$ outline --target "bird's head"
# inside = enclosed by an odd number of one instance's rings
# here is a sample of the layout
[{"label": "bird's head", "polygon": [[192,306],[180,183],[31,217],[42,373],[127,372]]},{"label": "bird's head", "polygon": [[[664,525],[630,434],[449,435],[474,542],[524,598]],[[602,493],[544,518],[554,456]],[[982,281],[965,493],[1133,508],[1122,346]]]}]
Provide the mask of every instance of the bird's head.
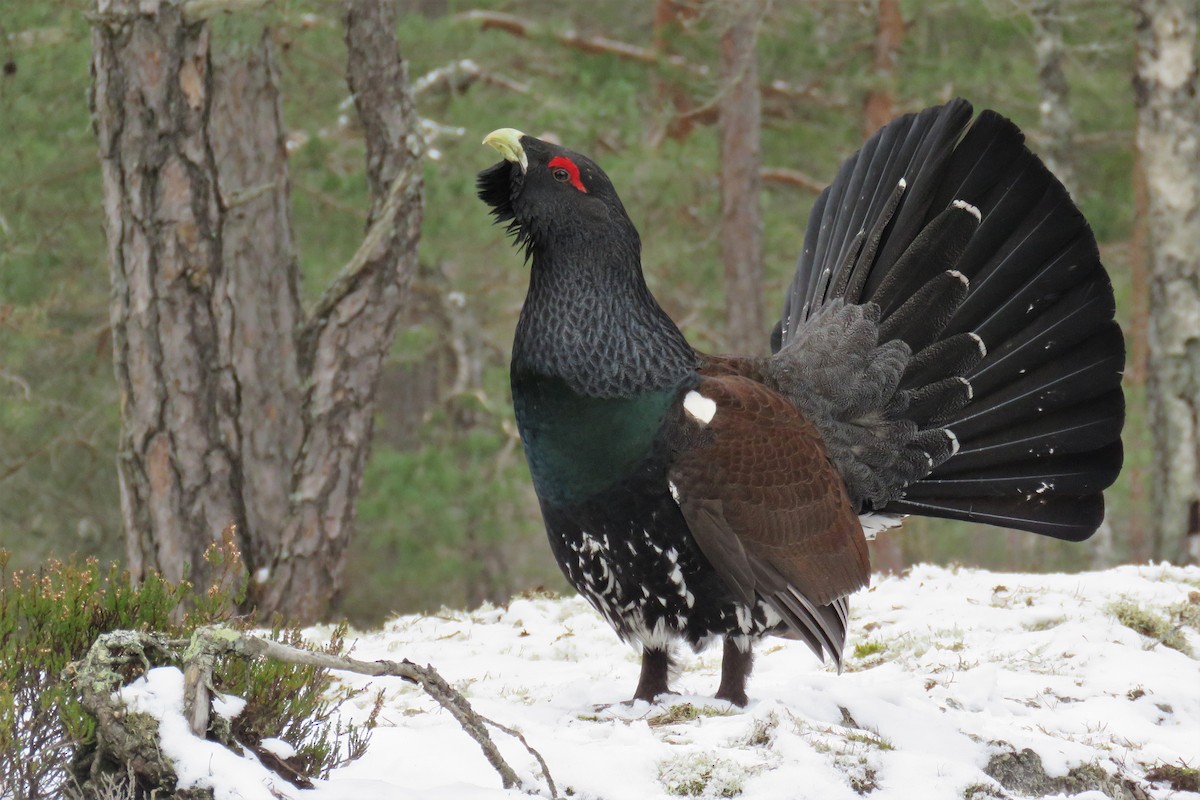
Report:
[{"label": "bird's head", "polygon": [[507,223],[517,245],[523,247],[528,255],[553,242],[575,242],[586,244],[589,237],[613,234],[636,241],[637,234],[608,176],[588,157],[510,128],[501,128],[487,135],[483,142],[499,151],[505,159],[480,173],[477,179],[478,196],[489,205],[498,223]]}]

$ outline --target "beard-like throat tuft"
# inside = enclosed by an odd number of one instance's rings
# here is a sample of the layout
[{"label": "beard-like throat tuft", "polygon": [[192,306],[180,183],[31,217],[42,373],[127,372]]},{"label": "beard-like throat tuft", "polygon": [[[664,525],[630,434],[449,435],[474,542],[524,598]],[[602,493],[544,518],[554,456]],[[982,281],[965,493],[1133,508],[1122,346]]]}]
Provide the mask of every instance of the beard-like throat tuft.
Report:
[{"label": "beard-like throat tuft", "polygon": [[507,161],[501,161],[479,173],[476,182],[478,197],[490,207],[496,224],[507,224],[507,232],[512,239],[514,246],[521,250],[527,263],[530,257],[530,249],[533,243],[531,231],[517,219],[514,202],[524,185],[524,176],[516,165]]}]

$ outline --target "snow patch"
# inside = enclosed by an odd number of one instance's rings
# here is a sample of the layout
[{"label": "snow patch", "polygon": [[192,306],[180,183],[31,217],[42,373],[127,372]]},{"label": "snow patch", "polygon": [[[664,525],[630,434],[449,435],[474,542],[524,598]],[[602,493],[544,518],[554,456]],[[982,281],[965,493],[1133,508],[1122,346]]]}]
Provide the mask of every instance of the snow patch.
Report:
[{"label": "snow patch", "polygon": [[[520,598],[505,606],[396,618],[379,631],[353,633],[356,657],[432,663],[483,715],[519,730],[548,762],[561,797],[669,799],[684,783],[711,797],[740,788],[742,798],[782,800],[803,796],[834,800],[885,800],[961,800],[968,787],[998,787],[983,767],[1000,751],[1032,749],[1052,777],[1089,763],[1132,782],[1152,800],[1183,796],[1144,778],[1149,766],[1195,762],[1195,742],[1200,740],[1200,693],[1196,686],[1198,660],[1122,625],[1111,606],[1119,600],[1163,616],[1200,590],[1200,567],[1132,566],[1075,575],[1008,574],[918,565],[903,577],[874,577],[872,589],[853,595],[844,674],[820,666],[803,642],[770,638],[758,644],[747,709],[712,700],[721,666],[721,643],[698,655],[677,647],[681,669],[671,686],[682,693],[659,704],[620,704],[637,683],[640,660],[581,598]],[[335,770],[312,790],[296,790],[256,761],[191,735],[182,716],[182,678],[178,670],[163,667],[120,691],[127,704],[162,720],[163,750],[177,765],[184,786],[209,786],[219,798],[322,800],[503,800],[525,795],[501,789],[498,777],[450,715],[415,687],[397,678],[342,677],[347,686],[386,692],[381,722],[364,757]],[[528,786],[541,786],[537,764],[518,742],[493,731],[498,748]],[[371,712],[373,691],[351,700],[348,716],[359,722]],[[1182,633],[1193,652],[1200,652],[1200,632],[1185,626]],[[314,639],[330,635],[327,628],[307,632]]]},{"label": "snow patch", "polygon": [[260,747],[265,750],[282,759],[287,759],[293,757],[297,752],[296,748],[289,743],[281,739],[275,738],[267,738],[260,741]]},{"label": "snow patch", "polygon": [[240,714],[244,709],[246,705],[246,701],[242,698],[231,695],[215,694],[212,699],[212,710],[219,716],[231,721]]}]

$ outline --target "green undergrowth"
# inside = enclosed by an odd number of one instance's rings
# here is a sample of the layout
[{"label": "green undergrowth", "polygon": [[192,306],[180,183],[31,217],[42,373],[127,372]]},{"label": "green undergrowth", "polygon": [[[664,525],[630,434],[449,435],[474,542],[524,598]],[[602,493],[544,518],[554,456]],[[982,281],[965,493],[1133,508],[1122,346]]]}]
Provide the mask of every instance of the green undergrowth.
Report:
[{"label": "green undergrowth", "polygon": [[736,713],[733,709],[704,706],[699,706],[686,702],[670,706],[661,712],[648,718],[646,723],[651,727],[658,727],[694,721],[703,717],[713,717],[730,716]]},{"label": "green undergrowth", "polygon": [[659,765],[658,780],[668,795],[683,797],[708,797],[729,798],[742,796],[744,781],[762,770],[756,767],[743,765],[712,752],[697,752],[678,756],[666,760]]},{"label": "green undergrowth", "polygon": [[886,644],[881,641],[875,640],[866,640],[855,645],[853,651],[853,657],[856,659],[865,659],[885,652],[886,648]]},{"label": "green undergrowth", "polygon": [[[155,631],[173,639],[184,639],[199,626],[218,623],[241,629],[250,627],[250,620],[233,617],[229,611],[242,599],[244,587],[231,577],[241,574],[240,557],[230,537],[205,555],[218,577],[213,586],[198,593],[189,581],[171,582],[152,572],[135,585],[116,565],[104,569],[95,558],[80,563],[51,561],[35,572],[9,569],[10,553],[0,549],[0,795],[18,800],[63,796],[69,789],[81,797],[99,796],[87,777],[96,757],[96,721],[85,711],[70,681],[71,664],[84,656],[99,635],[116,630]],[[229,722],[214,714],[208,737],[236,746],[254,748],[265,738],[278,737],[290,743],[298,751],[285,765],[297,780],[323,776],[336,765],[362,754],[374,723],[373,715],[364,726],[341,726],[337,711],[353,694],[334,690],[334,679],[327,670],[266,660],[230,658],[217,664],[213,680],[218,691],[247,700],[244,710]],[[177,654],[156,663],[130,666],[123,677],[130,683],[152,666],[179,666]],[[297,646],[304,644],[297,630],[279,626],[270,637]],[[324,651],[345,654],[344,630],[336,631]],[[120,765],[106,764],[94,774],[122,773]]]},{"label": "green undergrowth", "polygon": [[1164,783],[1177,792],[1200,792],[1200,769],[1181,763],[1179,764],[1160,764],[1148,770],[1146,774],[1147,779],[1156,783]]},{"label": "green undergrowth", "polygon": [[1168,607],[1161,613],[1144,607],[1128,599],[1118,601],[1109,606],[1109,611],[1122,624],[1147,638],[1189,656],[1196,656],[1186,637],[1185,627],[1200,631],[1200,592],[1192,592],[1186,600]]}]

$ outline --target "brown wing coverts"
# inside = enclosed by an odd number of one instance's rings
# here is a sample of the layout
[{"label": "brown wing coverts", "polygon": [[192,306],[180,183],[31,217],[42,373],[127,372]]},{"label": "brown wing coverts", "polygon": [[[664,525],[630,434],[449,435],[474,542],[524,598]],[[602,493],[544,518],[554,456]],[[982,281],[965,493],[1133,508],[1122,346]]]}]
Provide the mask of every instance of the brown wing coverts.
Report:
[{"label": "brown wing coverts", "polygon": [[684,412],[685,437],[669,472],[683,513],[702,551],[732,591],[752,606],[756,594],[761,596],[812,645],[814,635],[837,660],[845,631],[844,614],[821,608],[868,584],[869,562],[865,538],[838,472],[829,460],[816,429],[784,398],[761,384],[726,370],[719,376],[702,376],[697,392],[717,405],[715,413],[707,424]]}]

